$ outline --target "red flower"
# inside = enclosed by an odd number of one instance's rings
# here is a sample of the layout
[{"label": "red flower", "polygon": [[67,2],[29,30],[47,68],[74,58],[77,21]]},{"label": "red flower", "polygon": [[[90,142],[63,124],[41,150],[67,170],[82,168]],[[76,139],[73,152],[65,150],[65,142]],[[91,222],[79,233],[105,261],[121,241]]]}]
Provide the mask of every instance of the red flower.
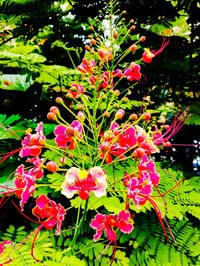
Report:
[{"label": "red flower", "polygon": [[81,137],[82,130],[82,126],[80,122],[77,120],[76,120],[70,125],[72,126],[67,127],[60,125],[55,128],[54,132],[56,136],[55,140],[58,146],[58,147],[62,148],[66,148],[67,144],[70,143],[68,147],[68,149],[75,149],[75,143],[74,138],[77,137],[77,138]]},{"label": "red flower", "polygon": [[83,72],[81,73],[85,73],[92,74],[94,71],[95,65],[95,61],[93,60],[88,61],[86,58],[83,58],[82,61],[82,63],[77,67],[79,71]]},{"label": "red flower", "polygon": [[96,197],[100,197],[106,195],[107,181],[106,171],[97,166],[95,166],[88,171],[84,170],[80,170],[79,168],[73,167],[69,169],[65,177],[65,181],[62,185],[62,191],[61,193],[65,195],[68,198],[72,198],[76,192],[78,192],[81,199],[85,200],[89,197],[90,191],[93,191]]},{"label": "red flower", "polygon": [[163,36],[163,42],[159,50],[157,51],[154,50],[150,51],[149,49],[145,49],[145,51],[142,56],[142,60],[146,63],[151,63],[153,58],[157,55],[162,52],[162,51],[169,43],[169,38],[165,43],[165,39]]},{"label": "red flower", "polygon": [[126,76],[129,81],[137,80],[137,81],[141,78],[140,67],[140,66],[134,63],[132,63],[131,66],[124,71],[124,76]]},{"label": "red flower", "polygon": [[36,133],[34,134],[28,134],[24,139],[22,142],[22,148],[19,154],[20,157],[24,157],[31,156],[35,157],[40,155],[42,148],[46,140],[46,138],[43,133],[43,123],[41,122],[36,128]]},{"label": "red flower", "polygon": [[109,215],[97,214],[92,220],[90,225],[93,229],[97,229],[96,233],[94,236],[94,241],[96,242],[101,236],[104,230],[106,231],[106,234],[109,240],[112,241],[116,241],[117,235],[115,231],[114,232],[114,227],[119,228],[121,232],[125,233],[129,233],[133,230],[133,226],[131,222],[130,215],[130,213],[123,210],[116,216],[112,214],[108,216]]},{"label": "red flower", "polygon": [[30,169],[29,172],[30,173],[33,175],[34,175],[35,179],[39,179],[43,177],[44,173],[42,166],[44,162],[44,158],[40,159],[42,158],[36,157],[32,157],[34,158],[28,158],[26,162],[32,163],[35,167]]},{"label": "red flower", "polygon": [[136,178],[132,178],[128,183],[128,195],[127,193],[128,198],[132,198],[134,200],[136,207],[139,205],[143,205],[146,203],[147,199],[147,197],[149,197],[153,191],[153,185],[151,181],[150,180],[148,172],[144,172],[146,171],[142,172],[140,179]]},{"label": "red flower", "polygon": [[35,179],[33,174],[29,171],[24,171],[24,165],[20,165],[17,169],[16,172],[16,176],[14,180],[16,190],[11,191],[13,192],[21,199],[20,204],[22,212],[24,208],[24,202],[25,204],[28,200],[30,196],[35,190]]},{"label": "red flower", "polygon": [[84,94],[84,89],[82,85],[81,84],[77,84],[73,83],[71,88],[70,88],[69,92],[72,94],[73,98],[77,99],[80,94]]},{"label": "red flower", "polygon": [[52,229],[57,223],[57,234],[60,234],[61,226],[62,222],[64,219],[65,211],[64,207],[60,204],[57,205],[54,201],[50,200],[46,195],[43,194],[37,198],[36,201],[36,207],[33,208],[32,212],[39,220],[40,222],[40,219],[46,219],[42,224],[45,228],[49,230]]}]

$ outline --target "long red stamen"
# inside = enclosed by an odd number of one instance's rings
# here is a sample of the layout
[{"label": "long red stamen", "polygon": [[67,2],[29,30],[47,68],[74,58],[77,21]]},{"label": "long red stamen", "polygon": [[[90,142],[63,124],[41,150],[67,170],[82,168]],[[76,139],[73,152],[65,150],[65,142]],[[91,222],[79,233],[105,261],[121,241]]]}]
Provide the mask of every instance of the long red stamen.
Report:
[{"label": "long red stamen", "polygon": [[145,95],[144,95],[142,103],[139,114],[139,117],[141,115],[144,105]]},{"label": "long red stamen", "polygon": [[165,42],[166,39],[165,39],[163,35],[163,41],[161,46],[159,50],[158,51],[152,50],[154,51],[151,51],[155,56],[162,52],[165,47],[169,44],[169,39]]},{"label": "long red stamen", "polygon": [[[10,196],[5,200],[3,204],[2,205],[0,201],[0,208],[2,208],[6,203],[13,195]],[[6,195],[7,195],[7,194],[6,193]],[[5,196],[5,195],[4,194],[4,196]]]},{"label": "long red stamen", "polygon": [[[12,151],[8,154],[5,156],[0,158],[1,159],[3,160],[0,161],[0,164],[5,160],[14,154],[18,152],[23,148],[21,146],[19,149]],[[2,158],[3,158],[4,159],[2,159]]]},{"label": "long red stamen", "polygon": [[31,249],[31,254],[34,260],[35,260],[38,262],[44,263],[43,262],[35,258],[34,253],[33,255],[33,250],[36,239],[38,234],[44,225],[45,224],[41,224],[38,228],[38,229],[34,237],[34,238]]},{"label": "long red stamen", "polygon": [[113,256],[110,264],[111,266],[113,262],[115,257],[116,251],[116,238],[114,241],[114,247]]},{"label": "long red stamen", "polygon": [[43,224],[43,222],[36,221],[30,218],[21,211],[13,201],[12,202],[19,212],[25,217],[31,221],[35,223]]},{"label": "long red stamen", "polygon": [[167,194],[180,184],[185,178],[184,177],[181,181],[176,184],[176,185],[166,192],[160,195],[152,196],[150,197],[159,197],[163,196]]},{"label": "long red stamen", "polygon": [[169,239],[167,235],[166,230],[163,223],[162,218],[162,216],[167,226],[171,236],[174,241],[175,245],[177,245],[176,241],[172,232],[166,219],[157,205],[153,200],[148,197],[147,196],[147,200],[153,205],[154,209],[155,210],[159,220],[164,231],[166,237],[169,242]]},{"label": "long red stamen", "polygon": [[7,128],[1,123],[0,124],[5,130],[6,130],[16,137],[20,140],[22,141],[22,139],[13,132],[11,131]]},{"label": "long red stamen", "polygon": [[154,186],[156,189],[158,193],[162,198],[163,201],[165,205],[165,207],[168,211],[166,200],[165,199],[160,192],[157,186],[158,185],[154,185]]}]

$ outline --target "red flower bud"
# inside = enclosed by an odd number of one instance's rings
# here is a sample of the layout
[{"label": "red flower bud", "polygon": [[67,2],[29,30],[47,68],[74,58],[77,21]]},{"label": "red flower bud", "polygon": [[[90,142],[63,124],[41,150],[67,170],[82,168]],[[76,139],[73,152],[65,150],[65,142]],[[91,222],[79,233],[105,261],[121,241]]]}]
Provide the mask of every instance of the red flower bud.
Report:
[{"label": "red flower bud", "polygon": [[105,118],[109,118],[110,117],[110,113],[107,111],[105,112],[103,113],[105,114],[103,114]]},{"label": "red flower bud", "polygon": [[55,106],[53,106],[50,108],[50,112],[51,112],[57,115],[58,114],[60,113],[59,108]]},{"label": "red flower bud", "polygon": [[120,109],[116,112],[115,117],[115,119],[122,119],[124,117],[125,113],[126,112],[122,109]]},{"label": "red flower bud", "polygon": [[55,121],[56,119],[56,114],[52,112],[49,112],[47,115],[47,119],[51,121]]},{"label": "red flower bud", "polygon": [[146,38],[145,36],[141,36],[140,39],[141,42],[143,42],[147,39]]},{"label": "red flower bud", "polygon": [[129,118],[131,119],[129,120],[136,121],[138,118],[137,114],[131,114]]},{"label": "red flower bud", "polygon": [[63,103],[63,99],[60,97],[58,97],[55,99],[56,103],[60,104]]},{"label": "red flower bud", "polygon": [[56,162],[52,161],[49,161],[46,165],[48,171],[53,172],[59,171],[58,170],[59,168]]},{"label": "red flower bud", "polygon": [[146,114],[145,112],[142,116],[142,118],[144,121],[148,121],[149,123],[151,116],[151,115],[148,111]]},{"label": "red flower bud", "polygon": [[116,32],[115,33],[114,31],[113,36],[115,39],[118,37],[118,33]]},{"label": "red flower bud", "polygon": [[88,50],[92,49],[91,48],[89,45],[85,45],[85,49]]},{"label": "red flower bud", "polygon": [[132,45],[130,48],[130,51],[133,52],[137,50],[137,46],[136,45]]}]

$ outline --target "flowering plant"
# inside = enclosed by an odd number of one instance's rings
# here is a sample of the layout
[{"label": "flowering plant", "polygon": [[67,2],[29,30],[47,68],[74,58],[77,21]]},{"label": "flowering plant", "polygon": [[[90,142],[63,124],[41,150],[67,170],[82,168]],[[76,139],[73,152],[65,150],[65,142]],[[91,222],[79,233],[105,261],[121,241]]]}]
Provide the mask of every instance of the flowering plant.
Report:
[{"label": "flowering plant", "polygon": [[[138,47],[146,40],[143,35],[120,55],[119,49],[124,40],[131,34],[135,27],[132,21],[127,25],[128,29],[125,34],[119,32],[124,25],[122,17],[115,14],[115,1],[111,1],[109,7],[109,15],[105,14],[109,35],[101,35],[91,26],[92,33],[87,41],[85,57],[77,68],[80,72],[79,80],[74,81],[66,94],[61,97],[57,97],[55,101],[58,106],[52,106],[47,114],[48,119],[56,123],[53,141],[43,134],[43,122],[40,122],[33,133],[28,129],[19,150],[19,157],[26,160],[27,166],[20,164],[14,174],[14,188],[10,188],[6,183],[1,186],[5,191],[1,192],[3,196],[0,202],[3,206],[6,196],[14,195],[21,200],[14,204],[25,217],[40,225],[35,231],[31,252],[34,259],[40,261],[34,254],[34,246],[40,231],[43,227],[48,230],[53,229],[57,226],[56,234],[62,233],[62,229],[66,226],[73,231],[73,237],[69,245],[69,251],[72,256],[76,253],[76,243],[82,232],[86,217],[90,217],[90,227],[94,235],[93,239],[96,243],[104,238],[108,239],[108,243],[97,259],[102,256],[108,246],[114,246],[111,263],[114,261],[117,247],[117,241],[120,234],[130,234],[134,229],[134,216],[143,208],[153,207],[167,239],[171,237],[176,242],[162,210],[166,203],[164,196],[181,183],[177,181],[175,185],[163,194],[159,192],[160,175],[152,156],[162,149],[171,147],[170,138],[183,126],[187,116],[187,110],[175,117],[171,125],[158,126],[156,121],[147,110],[143,100],[135,113],[121,108],[120,103],[125,100],[130,101],[127,97],[136,84],[144,79],[142,72],[142,64],[149,63],[168,45],[169,41],[164,39],[161,47],[157,52],[145,49],[140,59],[132,61],[127,65],[123,63],[123,58],[129,54],[134,56]],[[37,190],[39,194],[32,209],[33,219],[24,214],[24,209],[31,197],[35,197]],[[52,200],[53,190],[57,191],[62,204]],[[78,208],[76,223],[71,218],[71,214],[73,208]],[[118,204],[110,209],[108,202],[114,199]],[[52,194],[48,195],[42,192],[44,187],[49,187]],[[121,81],[127,85],[129,89],[120,86]],[[105,212],[104,205],[107,211],[112,208],[112,213]],[[72,226],[67,225],[66,220],[72,222]],[[84,209],[81,217],[81,207]]]}]

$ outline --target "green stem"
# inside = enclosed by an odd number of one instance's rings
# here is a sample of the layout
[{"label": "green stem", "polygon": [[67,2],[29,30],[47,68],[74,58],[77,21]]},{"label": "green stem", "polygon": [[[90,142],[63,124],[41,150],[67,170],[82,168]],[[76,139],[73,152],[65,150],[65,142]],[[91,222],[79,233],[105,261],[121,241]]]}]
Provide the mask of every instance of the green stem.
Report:
[{"label": "green stem", "polygon": [[[74,246],[76,242],[76,240],[79,234],[80,234],[80,230],[85,220],[86,216],[87,210],[89,199],[90,198],[88,198],[85,203],[85,206],[82,218],[78,226],[75,230],[74,236],[72,242],[72,249],[74,253]],[[77,216],[77,220],[76,225],[78,222],[79,217],[78,218]],[[80,216],[80,212],[78,212],[78,216],[79,216]]]}]

